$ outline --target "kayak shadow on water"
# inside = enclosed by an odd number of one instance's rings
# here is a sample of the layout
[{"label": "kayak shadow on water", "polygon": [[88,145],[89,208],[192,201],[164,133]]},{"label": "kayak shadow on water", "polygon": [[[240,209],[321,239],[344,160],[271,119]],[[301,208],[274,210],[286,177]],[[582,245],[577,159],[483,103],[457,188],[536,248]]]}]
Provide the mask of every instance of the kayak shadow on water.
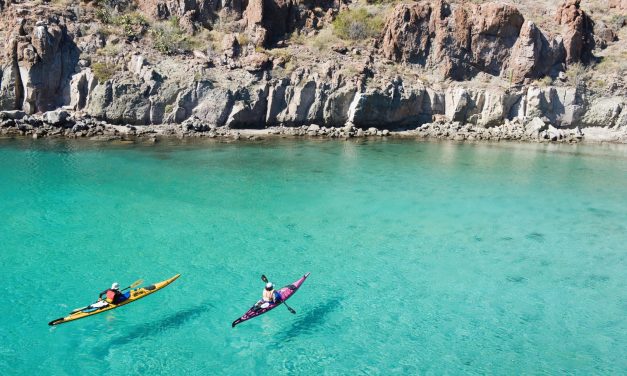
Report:
[{"label": "kayak shadow on water", "polygon": [[342,299],[334,298],[317,305],[313,309],[309,310],[303,315],[299,315],[297,319],[292,324],[290,328],[277,336],[277,344],[281,342],[286,341],[303,334],[311,333],[321,328],[326,319],[328,314],[338,309]]},{"label": "kayak shadow on water", "polygon": [[162,319],[151,322],[133,326],[124,331],[124,335],[112,339],[93,349],[94,355],[101,356],[106,356],[110,348],[124,345],[139,339],[155,336],[167,331],[181,327],[190,321],[215,307],[210,303],[206,302],[199,305],[175,313]]}]

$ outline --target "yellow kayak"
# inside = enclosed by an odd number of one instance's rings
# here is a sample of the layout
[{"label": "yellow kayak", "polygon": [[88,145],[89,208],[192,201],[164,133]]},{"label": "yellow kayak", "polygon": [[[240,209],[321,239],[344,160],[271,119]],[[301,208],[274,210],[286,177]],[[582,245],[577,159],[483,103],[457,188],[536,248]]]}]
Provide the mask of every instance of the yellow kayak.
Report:
[{"label": "yellow kayak", "polygon": [[51,321],[48,325],[52,326],[88,317],[126,305],[151,294],[167,286],[178,278],[181,274],[176,274],[176,275],[168,279],[149,286],[132,289],[128,294],[128,299],[116,304],[109,303],[103,306],[99,306],[95,303],[70,314],[68,316]]}]

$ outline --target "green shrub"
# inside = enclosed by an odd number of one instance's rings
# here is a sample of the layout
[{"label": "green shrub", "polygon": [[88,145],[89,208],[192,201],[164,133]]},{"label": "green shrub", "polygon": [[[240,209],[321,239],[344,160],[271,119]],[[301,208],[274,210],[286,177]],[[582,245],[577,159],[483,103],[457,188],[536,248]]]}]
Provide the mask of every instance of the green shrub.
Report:
[{"label": "green shrub", "polygon": [[331,46],[340,42],[338,38],[333,33],[331,29],[323,29],[312,39],[310,39],[311,46],[320,51],[328,50]]},{"label": "green shrub", "polygon": [[547,75],[538,80],[537,81],[537,85],[541,87],[547,87],[552,85],[553,83],[553,79],[549,76]]},{"label": "green shrub", "polygon": [[625,15],[620,14],[617,14],[613,15],[609,22],[612,27],[616,30],[620,29],[621,28],[626,25],[627,25],[627,16]]},{"label": "green shrub", "polygon": [[186,53],[201,45],[201,41],[189,36],[177,27],[173,27],[172,24],[162,24],[152,29],[151,33],[153,40],[153,45],[156,50],[162,53],[167,54]]},{"label": "green shrub", "polygon": [[379,16],[369,14],[367,10],[363,8],[359,8],[357,9],[344,11],[339,13],[337,17],[333,22],[334,31],[341,39],[356,40],[361,40],[371,38],[376,36],[382,31],[383,25],[383,19]]},{"label": "green shrub", "polygon": [[107,8],[100,8],[96,10],[95,15],[97,19],[101,22],[105,24],[112,24],[114,18],[112,12]]},{"label": "green shrub", "polygon": [[577,85],[581,82],[587,79],[586,75],[587,71],[585,66],[580,63],[576,63],[568,66],[566,71],[566,75],[568,82],[572,84]]},{"label": "green shrub", "polygon": [[121,33],[117,32],[116,34],[122,35],[128,38],[138,38],[145,33],[149,25],[148,20],[141,14],[137,12],[118,14],[107,5],[96,10],[95,15],[102,24],[115,26]]},{"label": "green shrub", "polygon": [[121,27],[124,36],[128,38],[137,38],[144,34],[147,29],[149,24],[145,17],[137,12],[125,14],[115,17],[113,20],[113,24],[117,26]]},{"label": "green shrub", "polygon": [[110,79],[118,69],[118,67],[114,65],[101,62],[96,62],[91,65],[91,68],[95,78],[97,79],[100,84]]},{"label": "green shrub", "polygon": [[250,37],[246,34],[242,33],[238,33],[236,37],[240,46],[244,47],[248,45],[251,41]]}]

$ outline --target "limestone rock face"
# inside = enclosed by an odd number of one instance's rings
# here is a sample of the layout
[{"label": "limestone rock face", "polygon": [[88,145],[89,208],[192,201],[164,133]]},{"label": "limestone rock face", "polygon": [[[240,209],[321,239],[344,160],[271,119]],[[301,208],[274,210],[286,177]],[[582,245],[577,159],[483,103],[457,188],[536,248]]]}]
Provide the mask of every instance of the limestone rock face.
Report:
[{"label": "limestone rock face", "polygon": [[146,90],[142,90],[141,84],[130,82],[112,82],[108,81],[103,84],[96,86],[93,91],[87,110],[90,114],[116,124],[148,124],[150,119],[150,110],[151,104],[148,98],[144,94]]},{"label": "limestone rock face", "polygon": [[571,64],[579,62],[588,63],[593,57],[592,52],[595,48],[594,31],[594,23],[590,17],[580,8],[580,0],[565,0],[560,5],[557,10],[555,18],[557,23],[562,26],[562,32],[566,54],[566,63]]},{"label": "limestone rock face", "polygon": [[245,89],[238,92],[234,95],[234,103],[225,124],[231,128],[244,128],[248,129],[263,128],[267,109],[267,103],[268,87],[264,85],[263,87],[252,88],[252,90]]},{"label": "limestone rock face", "polygon": [[0,110],[4,111],[13,110],[17,108],[21,108],[23,98],[21,96],[23,92],[19,74],[19,69],[17,66],[17,60],[15,60],[14,64],[8,64],[0,68],[2,71],[0,83]]},{"label": "limestone rock face", "polygon": [[83,110],[88,104],[89,95],[98,83],[90,69],[86,69],[72,76],[69,89],[69,103],[67,103],[67,95],[66,98],[66,103],[64,103],[74,110]]},{"label": "limestone rock face", "polygon": [[612,97],[608,98],[604,98],[593,101],[583,117],[582,122],[584,126],[607,127],[613,127],[621,125],[619,121],[623,112],[627,111],[623,98]]},{"label": "limestone rock face", "polygon": [[27,24],[23,21],[9,43],[8,64],[4,65],[0,94],[3,98],[0,102],[1,109],[22,109],[29,114],[53,110],[62,105],[73,73],[77,64],[80,52],[67,32],[66,25],[56,22],[39,22],[35,25]]}]

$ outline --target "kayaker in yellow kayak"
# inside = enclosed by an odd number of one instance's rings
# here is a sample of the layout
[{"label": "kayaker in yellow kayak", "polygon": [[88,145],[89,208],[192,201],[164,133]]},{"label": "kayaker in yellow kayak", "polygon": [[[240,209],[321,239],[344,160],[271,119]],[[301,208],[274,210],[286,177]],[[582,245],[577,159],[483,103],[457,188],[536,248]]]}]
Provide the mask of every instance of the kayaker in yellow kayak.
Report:
[{"label": "kayaker in yellow kayak", "polygon": [[114,282],[111,287],[111,288],[104,291],[99,294],[99,300],[103,300],[103,296],[105,296],[105,300],[109,303],[118,304],[128,299],[129,295],[121,293],[119,283]]}]

